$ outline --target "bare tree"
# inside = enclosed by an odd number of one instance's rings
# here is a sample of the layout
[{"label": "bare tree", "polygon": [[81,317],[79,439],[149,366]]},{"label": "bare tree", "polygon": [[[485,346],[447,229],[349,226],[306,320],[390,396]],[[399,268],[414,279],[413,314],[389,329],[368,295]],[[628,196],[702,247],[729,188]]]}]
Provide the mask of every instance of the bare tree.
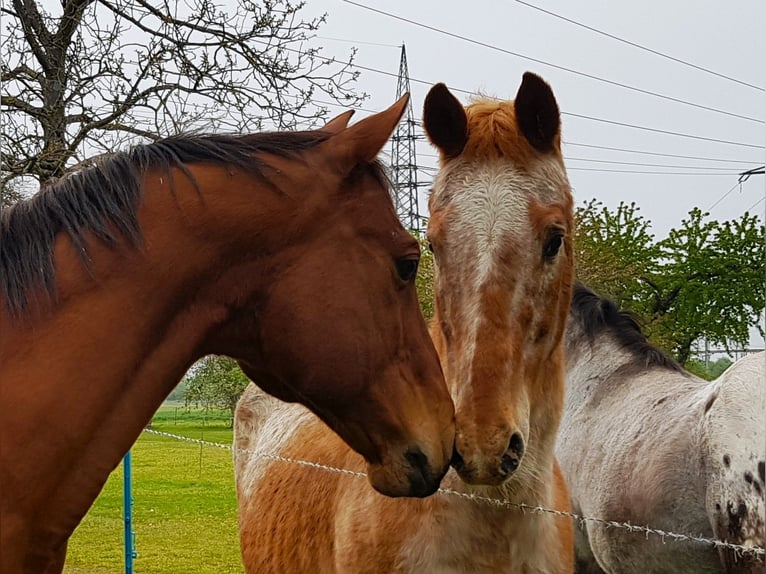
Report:
[{"label": "bare tree", "polygon": [[23,194],[16,181],[9,181],[0,186],[0,210],[13,204],[23,198]]},{"label": "bare tree", "polygon": [[13,179],[30,175],[42,183],[63,173],[68,166],[96,153],[109,152],[137,138],[154,139],[189,129],[214,129],[218,131],[260,130],[264,122],[279,129],[314,123],[328,111],[311,103],[319,94],[349,106],[363,99],[352,90],[357,74],[352,67],[353,50],[345,63],[321,56],[311,39],[326,17],[301,19],[304,2],[293,3],[289,0],[227,0],[222,4],[210,0],[49,0],[11,0],[2,4],[0,108],[2,112],[0,190]]}]

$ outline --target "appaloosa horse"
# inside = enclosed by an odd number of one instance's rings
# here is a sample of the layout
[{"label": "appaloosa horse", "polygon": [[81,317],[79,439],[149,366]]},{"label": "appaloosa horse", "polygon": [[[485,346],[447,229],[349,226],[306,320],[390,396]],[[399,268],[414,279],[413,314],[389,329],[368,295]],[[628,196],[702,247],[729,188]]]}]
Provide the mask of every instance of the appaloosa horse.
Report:
[{"label": "appaloosa horse", "polygon": [[176,137],[118,153],[49,186],[0,216],[0,573],[57,573],[63,567],[68,539],[123,456],[164,399],[195,360],[209,353],[230,355],[270,394],[307,405],[367,460],[368,477],[375,488],[391,496],[423,496],[434,492],[448,467],[454,440],[454,410],[418,303],[414,284],[420,247],[397,221],[387,180],[375,159],[399,120],[407,102],[406,97],[387,110],[346,128],[350,113],[345,113],[319,131],[238,136]]},{"label": "appaloosa horse", "polygon": [[[441,83],[425,98],[424,123],[428,136],[441,153],[441,169],[431,193],[428,235],[436,260],[435,309],[432,332],[456,409],[455,473],[448,473],[445,485],[462,493],[500,499],[510,506],[523,504],[563,511],[570,509],[568,492],[554,457],[555,437],[564,401],[563,337],[573,284],[572,199],[560,148],[559,109],[549,85],[533,74],[525,74],[515,102],[480,100],[464,108]],[[241,549],[246,570],[252,573],[300,572],[347,573],[480,573],[571,574],[574,565],[573,526],[569,517],[480,504],[464,496],[434,496],[424,500],[384,499],[355,477],[262,457],[264,453],[359,471],[360,459],[320,422],[301,406],[277,404],[250,385],[242,397],[235,418],[235,470],[239,504]]]},{"label": "appaloosa horse", "polygon": [[[715,381],[708,382],[692,375],[648,342],[633,318],[585,286],[576,285],[566,336],[567,358],[567,399],[556,451],[570,488],[574,511],[583,516],[656,528],[666,531],[718,539],[740,545],[764,547],[764,511],[766,440],[766,358],[762,352],[740,360]],[[763,559],[749,552],[738,557],[731,551],[688,541],[680,542],[589,521],[576,532],[577,573],[607,572],[611,574],[645,573],[756,573],[766,569]]]}]

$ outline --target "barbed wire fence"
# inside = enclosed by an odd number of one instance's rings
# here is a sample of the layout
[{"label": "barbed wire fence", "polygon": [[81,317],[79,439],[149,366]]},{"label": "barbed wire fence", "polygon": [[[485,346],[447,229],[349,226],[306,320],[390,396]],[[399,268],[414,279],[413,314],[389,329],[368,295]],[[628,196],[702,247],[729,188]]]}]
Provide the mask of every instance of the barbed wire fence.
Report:
[{"label": "barbed wire fence", "polygon": [[[536,514],[547,514],[574,519],[582,528],[588,523],[598,524],[609,528],[623,529],[633,533],[644,534],[648,540],[651,535],[661,539],[662,543],[673,542],[698,544],[732,551],[736,557],[754,556],[762,561],[766,558],[766,548],[753,546],[745,546],[699,535],[666,531],[658,528],[579,515],[574,513],[474,494],[441,487],[436,495],[457,497],[481,504]],[[366,473],[324,464],[314,461],[301,460],[272,453],[247,449],[236,449],[237,452],[250,454],[262,460],[289,464],[357,478],[367,478]],[[218,449],[226,450],[234,453],[235,449],[230,445],[188,437],[164,431],[146,428],[144,433]]]}]

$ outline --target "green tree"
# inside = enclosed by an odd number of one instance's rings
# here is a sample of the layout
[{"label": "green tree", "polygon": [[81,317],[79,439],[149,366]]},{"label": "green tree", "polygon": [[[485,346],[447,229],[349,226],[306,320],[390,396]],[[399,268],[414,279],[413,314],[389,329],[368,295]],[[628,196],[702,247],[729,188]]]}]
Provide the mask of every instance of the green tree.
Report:
[{"label": "green tree", "polygon": [[764,227],[757,217],[746,213],[739,219],[721,222],[709,219],[709,215],[696,208],[663,241],[655,242],[650,230],[650,222],[643,217],[635,205],[621,203],[615,212],[592,200],[577,210],[576,250],[578,277],[641,317],[651,341],[672,352],[681,363],[688,363],[693,343],[703,337],[712,343],[727,346],[732,343],[746,346],[749,339],[749,329],[756,326],[763,334],[759,319],[764,309],[766,269]]},{"label": "green tree", "polygon": [[107,154],[138,137],[151,140],[190,129],[257,130],[265,118],[282,129],[325,116],[327,109],[313,104],[318,95],[350,105],[359,99],[351,90],[357,75],[350,63],[322,57],[312,39],[326,17],[302,19],[303,1],[286,0],[237,0],[224,5],[213,0],[63,0],[59,1],[9,0],[3,3],[0,36],[0,107],[3,118],[1,184],[18,177],[31,176],[41,184],[62,174],[68,166],[101,151]]},{"label": "green tree", "polygon": [[640,208],[634,203],[620,203],[613,212],[596,200],[591,200],[575,210],[576,230],[574,250],[575,250],[577,277],[603,295],[612,298],[621,307],[639,313],[643,311],[645,287],[641,283],[642,279],[655,275],[658,256],[658,247],[650,230],[651,224],[640,212]]},{"label": "green tree", "polygon": [[187,379],[184,394],[187,405],[191,403],[208,408],[219,408],[229,410],[233,421],[234,413],[239,398],[250,381],[239,368],[235,360],[222,356],[207,356],[200,361],[191,369]]},{"label": "green tree", "polygon": [[667,238],[659,243],[661,262],[660,271],[655,280],[647,282],[651,289],[651,321],[658,336],[674,342],[674,352],[681,363],[689,359],[692,344],[703,335],[710,342],[727,347],[731,343],[747,347],[750,327],[755,327],[764,335],[760,320],[766,296],[764,227],[756,216],[746,213],[738,220],[720,222],[707,219],[708,215],[695,207],[677,229],[672,229]]}]

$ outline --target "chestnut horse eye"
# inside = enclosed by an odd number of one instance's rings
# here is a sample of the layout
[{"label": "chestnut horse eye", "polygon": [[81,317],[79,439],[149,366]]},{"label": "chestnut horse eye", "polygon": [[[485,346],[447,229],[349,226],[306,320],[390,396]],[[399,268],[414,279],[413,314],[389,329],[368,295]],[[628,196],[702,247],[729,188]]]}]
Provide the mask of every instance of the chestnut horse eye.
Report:
[{"label": "chestnut horse eye", "polygon": [[434,252],[432,243],[429,241],[427,244],[427,249],[432,253]]},{"label": "chestnut horse eye", "polygon": [[398,275],[402,281],[408,282],[414,279],[417,273],[419,260],[414,258],[399,258],[395,263]]},{"label": "chestnut horse eye", "polygon": [[558,253],[563,243],[563,231],[559,229],[553,229],[549,234],[543,247],[543,258],[548,261],[552,261]]}]

